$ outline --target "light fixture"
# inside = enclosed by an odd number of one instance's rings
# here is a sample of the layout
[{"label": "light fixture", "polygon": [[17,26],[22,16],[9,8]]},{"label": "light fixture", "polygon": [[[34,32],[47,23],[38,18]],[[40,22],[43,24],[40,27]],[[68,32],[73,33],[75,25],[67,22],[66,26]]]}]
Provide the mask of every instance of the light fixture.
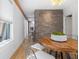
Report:
[{"label": "light fixture", "polygon": [[52,0],[50,1],[54,4],[52,5],[60,5],[65,1],[63,0]]}]

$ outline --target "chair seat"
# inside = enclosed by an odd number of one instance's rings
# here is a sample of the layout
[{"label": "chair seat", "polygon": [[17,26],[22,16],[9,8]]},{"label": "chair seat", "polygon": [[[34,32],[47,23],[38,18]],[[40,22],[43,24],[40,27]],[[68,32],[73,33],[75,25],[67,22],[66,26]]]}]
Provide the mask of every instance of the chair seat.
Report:
[{"label": "chair seat", "polygon": [[[34,56],[34,54],[29,55],[27,59],[51,59],[55,59],[55,57],[43,51],[37,51]],[[36,54],[36,58],[35,57]]]},{"label": "chair seat", "polygon": [[38,43],[35,44],[30,46],[33,48],[39,50],[43,50],[44,48],[45,47]]}]

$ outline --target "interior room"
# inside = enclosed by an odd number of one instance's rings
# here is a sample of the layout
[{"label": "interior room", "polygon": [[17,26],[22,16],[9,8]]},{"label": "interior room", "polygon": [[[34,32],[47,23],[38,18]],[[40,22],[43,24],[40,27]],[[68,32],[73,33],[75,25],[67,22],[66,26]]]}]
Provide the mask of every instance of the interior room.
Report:
[{"label": "interior room", "polygon": [[0,59],[78,59],[78,0],[0,0]]}]

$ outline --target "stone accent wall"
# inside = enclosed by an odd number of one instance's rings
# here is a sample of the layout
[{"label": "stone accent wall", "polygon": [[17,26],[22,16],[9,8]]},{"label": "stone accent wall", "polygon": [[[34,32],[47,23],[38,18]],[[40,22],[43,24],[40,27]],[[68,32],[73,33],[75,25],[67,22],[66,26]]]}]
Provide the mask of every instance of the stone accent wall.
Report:
[{"label": "stone accent wall", "polygon": [[50,37],[51,36],[51,32],[55,32],[59,31],[62,32],[63,30],[63,10],[36,10],[35,13],[35,32],[34,36],[35,34],[34,39],[36,40],[41,38],[45,36]]}]

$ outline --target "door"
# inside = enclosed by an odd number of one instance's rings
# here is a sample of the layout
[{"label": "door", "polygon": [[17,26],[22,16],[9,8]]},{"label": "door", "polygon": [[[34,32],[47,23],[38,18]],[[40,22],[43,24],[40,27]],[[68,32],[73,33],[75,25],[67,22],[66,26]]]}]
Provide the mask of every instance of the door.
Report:
[{"label": "door", "polygon": [[68,38],[72,37],[72,17],[66,17],[65,22],[65,31],[67,35]]}]

